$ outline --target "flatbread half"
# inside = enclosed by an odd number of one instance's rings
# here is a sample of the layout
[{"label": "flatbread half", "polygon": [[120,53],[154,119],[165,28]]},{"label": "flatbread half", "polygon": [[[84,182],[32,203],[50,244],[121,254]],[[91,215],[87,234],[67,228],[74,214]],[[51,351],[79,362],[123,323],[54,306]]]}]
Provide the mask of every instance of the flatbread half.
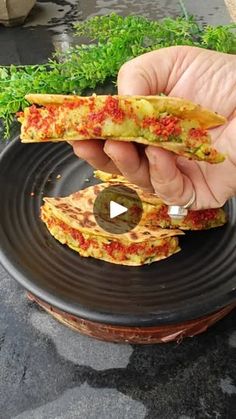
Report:
[{"label": "flatbread half", "polygon": [[152,231],[143,224],[138,225],[131,231],[121,234],[113,234],[103,230],[97,223],[93,211],[93,206],[94,198],[102,189],[102,185],[95,185],[84,190],[63,198],[44,198],[44,204],[41,208],[41,219],[46,225],[51,235],[63,244],[78,252],[81,256],[88,257],[89,256],[109,262],[123,265],[138,266],[163,259],[179,251],[178,238],[175,237],[184,233],[177,229],[170,230],[158,228]]},{"label": "flatbread half", "polygon": [[21,126],[21,142],[76,141],[92,139],[112,140],[129,142],[131,141],[146,145],[151,145],[167,149],[177,154],[193,159],[206,161],[210,163],[218,163],[224,160],[224,156],[213,147],[208,129],[224,124],[226,120],[223,116],[184,99],[172,97],[158,96],[117,96],[106,95],[100,96],[94,95],[89,97],[57,95],[30,94],[25,97],[33,105],[24,109],[18,116]]}]

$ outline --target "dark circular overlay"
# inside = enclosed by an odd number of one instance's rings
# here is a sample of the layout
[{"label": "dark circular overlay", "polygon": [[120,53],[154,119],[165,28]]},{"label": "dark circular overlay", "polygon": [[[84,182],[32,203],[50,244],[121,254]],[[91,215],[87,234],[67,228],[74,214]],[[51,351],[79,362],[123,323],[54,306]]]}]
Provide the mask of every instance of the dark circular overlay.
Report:
[{"label": "dark circular overlay", "polygon": [[198,232],[188,232],[179,240],[182,251],[162,261],[140,267],[125,267],[90,258],[83,258],[77,253],[62,245],[51,236],[39,217],[40,208],[43,196],[64,196],[86,187],[95,182],[91,167],[76,157],[68,144],[22,144],[16,139],[5,150],[0,157],[0,261],[13,277],[27,289],[41,299],[60,309],[83,318],[105,323],[132,326],[146,326],[180,322],[193,319],[211,313],[236,300],[236,199],[230,200],[226,207],[229,219],[226,226],[216,229]]},{"label": "dark circular overlay", "polygon": [[[137,193],[132,189],[122,185],[111,185],[99,193],[95,200],[93,210],[95,218],[99,226],[108,233],[117,234],[124,234],[134,229],[140,222],[142,215],[142,203]],[[119,214],[120,209],[125,211]]]}]

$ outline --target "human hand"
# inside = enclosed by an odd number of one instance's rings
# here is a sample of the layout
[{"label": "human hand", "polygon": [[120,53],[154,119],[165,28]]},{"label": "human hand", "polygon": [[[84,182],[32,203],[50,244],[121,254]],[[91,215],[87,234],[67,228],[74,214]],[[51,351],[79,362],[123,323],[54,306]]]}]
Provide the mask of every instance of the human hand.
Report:
[{"label": "human hand", "polygon": [[122,95],[154,95],[162,92],[170,96],[183,97],[215,111],[227,117],[228,123],[223,126],[211,130],[211,134],[215,148],[228,156],[221,164],[211,164],[203,162],[191,161],[160,148],[152,146],[145,147],[132,143],[123,143],[116,141],[91,140],[73,143],[74,153],[86,160],[95,168],[109,172],[123,174],[129,181],[138,185],[142,188],[156,193],[169,205],[185,205],[193,195],[193,188],[197,194],[192,209],[199,209],[221,207],[229,197],[236,195],[236,56],[206,50],[198,48],[184,46],[167,48],[145,54],[126,63],[121,69],[118,76],[118,93]]}]

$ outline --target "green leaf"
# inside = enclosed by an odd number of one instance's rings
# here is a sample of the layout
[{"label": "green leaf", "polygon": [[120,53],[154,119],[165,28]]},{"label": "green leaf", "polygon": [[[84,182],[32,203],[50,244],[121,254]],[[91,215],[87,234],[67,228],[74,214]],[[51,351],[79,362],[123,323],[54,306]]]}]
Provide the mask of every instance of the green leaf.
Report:
[{"label": "green leaf", "polygon": [[148,19],[142,16],[131,16],[123,17],[114,13],[104,16],[95,16],[83,22],[74,24],[75,36],[82,36],[87,38],[88,44],[80,44],[78,38],[78,43],[64,52],[57,51],[46,64],[22,66],[0,66],[0,116],[5,126],[5,139],[10,135],[10,129],[16,112],[28,106],[25,95],[29,93],[83,94],[88,89],[93,89],[102,84],[108,79],[115,79],[121,66],[127,61],[146,52],[174,45],[184,45],[197,46],[227,53],[236,53],[236,25],[204,26],[200,25],[193,16],[189,16],[181,0],[183,17],[172,18],[168,17],[158,21]]}]

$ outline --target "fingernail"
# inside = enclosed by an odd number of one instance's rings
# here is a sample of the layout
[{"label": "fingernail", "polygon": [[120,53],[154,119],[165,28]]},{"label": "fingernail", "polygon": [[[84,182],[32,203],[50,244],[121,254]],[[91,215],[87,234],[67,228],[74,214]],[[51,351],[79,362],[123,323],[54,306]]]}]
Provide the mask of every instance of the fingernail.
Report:
[{"label": "fingernail", "polygon": [[151,150],[149,149],[151,148],[146,148],[145,151],[146,154],[150,163],[154,165],[155,164],[157,164],[157,161],[155,153]]},{"label": "fingernail", "polygon": [[112,153],[111,155],[109,148],[109,145],[107,145],[106,141],[103,148],[103,151],[110,157],[112,157]]},{"label": "fingernail", "polygon": [[111,159],[116,166],[117,166],[118,162],[117,158],[116,157],[113,153],[110,152],[109,147],[110,149],[109,144],[104,143],[106,144],[104,145],[103,150],[107,156]]},{"label": "fingernail", "polygon": [[[109,157],[113,159],[113,154],[115,154],[111,152],[114,151],[108,142],[105,142],[103,149],[103,150]],[[114,157],[115,159],[115,156]]]}]

